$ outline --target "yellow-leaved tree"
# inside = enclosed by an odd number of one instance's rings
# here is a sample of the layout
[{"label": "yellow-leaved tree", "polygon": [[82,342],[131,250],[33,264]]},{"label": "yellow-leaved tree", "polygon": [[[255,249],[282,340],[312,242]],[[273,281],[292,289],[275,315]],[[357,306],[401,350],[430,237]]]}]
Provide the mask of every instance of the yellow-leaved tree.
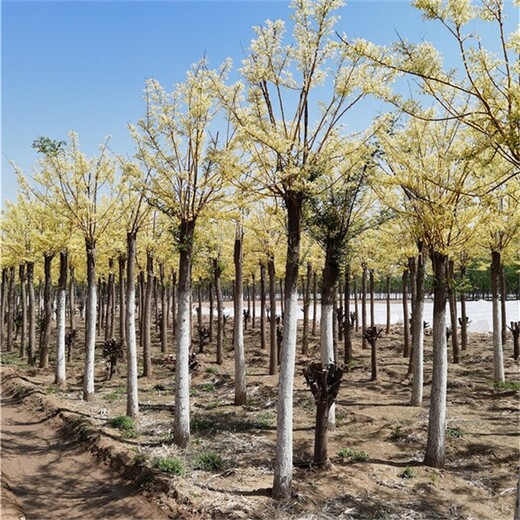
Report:
[{"label": "yellow-leaved tree", "polygon": [[[402,190],[406,197],[403,206],[394,208],[413,222],[415,239],[422,242],[431,259],[434,281],[433,334],[433,372],[425,464],[436,467],[443,467],[445,458],[446,402],[447,378],[446,307],[448,291],[447,262],[465,245],[478,222],[479,211],[474,199],[467,194],[475,191],[479,181],[474,175],[474,149],[468,132],[461,132],[461,121],[445,119],[441,122],[428,121],[433,114],[429,112],[422,118],[411,118],[400,128],[396,125],[390,130],[378,133],[378,137],[383,155],[380,165],[384,173],[380,181],[390,190]],[[422,370],[422,352],[415,353],[414,361],[415,369]]]},{"label": "yellow-leaved tree", "polygon": [[208,70],[205,60],[201,60],[188,72],[185,83],[176,85],[172,92],[168,92],[155,80],[147,81],[145,90],[146,114],[130,129],[137,146],[136,158],[151,175],[147,183],[140,186],[150,204],[169,218],[175,230],[174,241],[179,253],[178,309],[177,330],[174,442],[182,447],[187,446],[190,438],[189,353],[191,342],[190,298],[191,294],[191,273],[195,231],[198,220],[215,203],[223,197],[225,180],[217,160],[217,138],[210,135],[210,126],[218,111],[220,105],[214,95],[214,84],[223,80],[226,70],[225,66],[219,72]]},{"label": "yellow-leaved tree", "polygon": [[[282,20],[268,21],[262,26],[254,28],[257,37],[250,44],[249,53],[242,63],[241,73],[244,80],[228,87],[220,85],[219,93],[245,153],[252,158],[251,174],[265,193],[278,198],[283,202],[287,217],[287,251],[284,288],[284,323],[278,395],[277,428],[277,444],[273,493],[274,498],[288,497],[291,491],[293,464],[292,440],[293,394],[296,343],[298,270],[300,259],[301,230],[304,203],[313,192],[314,181],[322,172],[321,165],[326,163],[332,150],[327,145],[350,108],[363,98],[365,78],[358,68],[356,60],[351,61],[334,39],[334,28],[338,19],[335,13],[344,3],[340,0],[295,0],[291,3],[293,24],[292,38],[286,38],[285,24]],[[321,102],[315,98],[322,94]]]},{"label": "yellow-leaved tree", "polygon": [[[443,57],[429,41],[416,44],[401,40],[390,46],[377,46],[365,40],[344,41],[347,47],[373,70],[387,70],[394,78],[403,74],[417,79],[421,93],[436,100],[445,117],[459,120],[480,135],[484,146],[491,149],[511,164],[515,168],[490,180],[490,186],[498,186],[519,173],[520,159],[520,84],[518,80],[520,65],[518,58],[520,51],[520,34],[518,28],[506,20],[507,1],[500,0],[413,0],[412,4],[423,13],[425,19],[437,21],[444,26],[449,39],[454,45],[454,54],[458,59],[458,68],[443,67]],[[416,101],[406,100],[399,94],[393,93],[388,87],[380,90],[382,96],[417,117],[438,118],[431,114],[421,113]],[[475,29],[475,21],[490,26],[492,37],[485,41]],[[508,24],[512,29],[508,34]]]},{"label": "yellow-leaved tree", "polygon": [[85,362],[83,386],[83,399],[87,401],[94,397],[94,368],[97,310],[96,249],[99,238],[113,221],[115,199],[112,190],[115,172],[115,165],[108,153],[108,140],[101,146],[98,156],[88,157],[80,151],[77,135],[71,131],[68,144],[63,141],[54,141],[45,137],[38,138],[33,145],[42,155],[32,183],[28,183],[20,173],[24,188],[31,192],[51,211],[60,216],[72,226],[80,230],[84,239],[87,270],[87,296],[85,334]]}]

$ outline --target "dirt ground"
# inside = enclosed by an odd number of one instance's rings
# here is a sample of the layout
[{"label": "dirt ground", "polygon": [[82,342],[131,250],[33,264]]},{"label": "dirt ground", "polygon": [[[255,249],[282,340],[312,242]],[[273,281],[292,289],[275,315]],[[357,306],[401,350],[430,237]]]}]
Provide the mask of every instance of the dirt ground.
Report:
[{"label": "dirt ground", "polygon": [[[53,385],[52,368],[45,370],[28,367],[13,353],[4,353],[2,363],[13,367],[23,379],[4,373],[2,410],[3,474],[3,519],[7,503],[16,514],[20,509],[30,518],[70,518],[311,519],[440,519],[511,520],[516,492],[520,448],[519,363],[512,360],[509,344],[505,353],[507,386],[495,388],[492,381],[492,346],[489,334],[472,334],[460,364],[449,366],[447,464],[441,471],[422,465],[426,440],[431,369],[431,338],[426,337],[425,401],[420,409],[408,406],[411,388],[405,360],[402,356],[402,331],[396,329],[379,340],[379,378],[370,382],[370,350],[362,350],[359,332],[354,334],[355,362],[344,376],[336,408],[337,428],[329,434],[329,451],[333,464],[329,471],[319,471],[312,466],[314,403],[301,372],[309,361],[317,359],[318,337],[312,337],[310,357],[298,356],[295,384],[294,448],[294,494],[288,501],[270,499],[276,438],[277,376],[268,376],[268,353],[259,349],[259,329],[246,331],[248,405],[233,407],[233,351],[228,345],[224,365],[215,364],[215,346],[210,344],[198,358],[200,365],[192,377],[192,437],[189,449],[181,450],[172,443],[174,368],[165,362],[157,344],[154,349],[154,377],[140,379],[140,416],[132,436],[108,425],[110,419],[126,413],[124,363],[111,381],[105,381],[104,361],[98,348],[95,401],[86,403],[81,400],[82,358],[79,345],[68,369],[68,387],[61,389]],[[175,457],[185,466],[182,476],[173,476],[153,468],[157,459]],[[130,482],[111,477],[109,489],[101,459],[134,479]],[[201,454],[220,461],[213,470],[200,468]],[[28,490],[44,482],[44,489],[31,495],[32,515],[26,510]],[[95,476],[69,498],[68,494],[88,473]],[[77,440],[99,457],[97,461],[77,448]],[[34,463],[27,463],[27,449],[36,456]]]}]

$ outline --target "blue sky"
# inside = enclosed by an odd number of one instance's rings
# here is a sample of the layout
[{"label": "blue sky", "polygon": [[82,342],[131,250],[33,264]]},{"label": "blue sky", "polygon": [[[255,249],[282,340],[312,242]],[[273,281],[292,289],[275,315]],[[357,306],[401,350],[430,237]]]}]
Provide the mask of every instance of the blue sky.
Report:
[{"label": "blue sky", "polygon": [[[145,79],[156,78],[167,88],[184,79],[185,71],[204,54],[214,68],[229,56],[238,67],[253,35],[252,25],[260,25],[267,19],[290,19],[289,1],[283,0],[259,1],[254,0],[172,1],[35,1],[3,0],[1,16],[2,108],[2,200],[16,198],[16,182],[9,159],[29,173],[37,158],[30,144],[39,136],[48,136],[54,139],[67,139],[68,130],[77,131],[82,149],[89,154],[95,153],[99,144],[110,134],[113,152],[132,155],[134,148],[125,125],[137,120],[145,111],[142,96]],[[391,43],[398,33],[411,41],[432,40],[448,57],[452,51],[448,45],[446,34],[438,24],[423,21],[420,14],[405,1],[383,1],[354,0],[342,9],[338,29],[352,37],[363,37],[378,43]],[[358,129],[370,123],[370,111],[358,111],[352,126]]]}]

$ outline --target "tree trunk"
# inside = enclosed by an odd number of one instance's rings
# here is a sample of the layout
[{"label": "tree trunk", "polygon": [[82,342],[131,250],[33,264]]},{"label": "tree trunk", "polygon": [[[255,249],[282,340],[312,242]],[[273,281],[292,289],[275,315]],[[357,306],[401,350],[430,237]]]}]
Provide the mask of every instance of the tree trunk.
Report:
[{"label": "tree trunk", "polygon": [[432,333],[433,351],[432,383],[429,413],[428,433],[425,460],[425,464],[432,467],[443,468],[445,461],[446,404],[448,363],[447,359],[446,314],[447,291],[448,293],[447,278],[448,259],[446,255],[433,251],[431,255],[434,278],[434,292]]},{"label": "tree trunk", "polygon": [[112,288],[112,280],[113,274],[109,273],[107,282],[105,286],[106,300],[106,308],[104,316],[104,340],[106,341],[112,338],[112,335],[110,330],[111,318],[110,314],[111,314],[112,301],[113,297]]},{"label": "tree trunk", "polygon": [[176,345],[175,390],[175,408],[174,443],[183,448],[188,445],[190,437],[190,386],[189,359],[191,343],[191,322],[190,318],[191,312],[190,298],[192,289],[191,282],[191,267],[195,225],[194,221],[181,221],[179,243],[183,246],[180,248],[179,263],[178,314],[177,324],[178,330]]},{"label": "tree trunk", "polygon": [[[321,308],[320,327],[320,355],[322,367],[326,367],[336,363],[333,327],[334,315],[335,287],[339,278],[339,244],[333,240],[327,240],[325,262],[322,277]],[[328,413],[328,425],[331,430],[335,427],[335,407],[333,404]]]},{"label": "tree trunk", "polygon": [[448,291],[449,307],[450,317],[451,335],[453,359],[453,364],[458,364],[460,360],[458,338],[457,330],[458,330],[456,299],[454,284],[454,265],[453,260],[450,260],[448,270]]},{"label": "tree trunk", "polygon": [[125,352],[127,348],[126,319],[125,278],[125,269],[126,259],[124,255],[120,254],[118,258],[118,264],[119,272],[118,270],[119,286],[119,336],[124,346]]},{"label": "tree trunk", "polygon": [[303,290],[304,297],[303,306],[303,320],[302,343],[302,354],[307,357],[308,353],[309,331],[309,312],[310,306],[311,288],[312,266],[310,262],[307,263],[306,280]]},{"label": "tree trunk", "polygon": [[19,266],[20,294],[21,312],[21,328],[20,347],[19,352],[20,358],[24,358],[26,349],[27,338],[26,330],[27,332],[27,304],[26,283],[25,264],[21,263]]},{"label": "tree trunk", "polygon": [[214,333],[213,329],[214,315],[214,301],[213,288],[213,284],[210,279],[208,286],[209,308],[209,342],[212,343],[213,341],[213,337]]},{"label": "tree trunk", "polygon": [[312,329],[312,335],[316,337],[317,315],[317,274],[315,270],[313,273],[313,308]]},{"label": "tree trunk", "polygon": [[409,319],[408,296],[408,277],[409,273],[408,269],[404,269],[402,277],[402,294],[403,316],[403,337],[404,341],[403,350],[403,358],[409,358],[410,354],[410,328]]},{"label": "tree trunk", "polygon": [[[417,291],[417,272],[416,257],[410,257],[408,262],[409,268],[410,297],[411,303],[411,320],[410,327],[412,327],[414,323],[414,315],[416,315]],[[413,359],[414,351],[414,344],[413,335],[411,332],[410,337],[411,340],[408,370],[407,376],[411,376],[412,372]]]},{"label": "tree trunk", "polygon": [[104,303],[105,299],[105,284],[100,276],[98,280],[99,296],[97,301],[98,305],[97,312],[98,312],[97,327],[97,335],[101,337],[105,320],[105,307]]},{"label": "tree trunk", "polygon": [[320,363],[312,363],[302,371],[306,381],[310,388],[315,400],[316,406],[316,417],[314,451],[314,463],[321,468],[325,468],[329,466],[330,462],[328,458],[328,429],[330,422],[328,415],[330,409],[334,404],[340,386],[343,370],[334,365],[330,365],[324,366]]},{"label": "tree trunk", "polygon": [[115,276],[113,272],[113,258],[109,258],[109,271],[108,280],[106,288],[107,298],[105,320],[105,341],[114,338],[115,298]]},{"label": "tree trunk", "polygon": [[269,289],[270,311],[270,349],[269,370],[269,374],[273,375],[277,373],[278,363],[278,349],[277,342],[276,319],[276,304],[275,281],[275,270],[274,257],[269,255],[268,262]]},{"label": "tree trunk", "polygon": [[516,322],[511,322],[510,327],[511,332],[513,336],[513,359],[516,360],[520,357],[520,321]]},{"label": "tree trunk", "polygon": [[[460,295],[461,317],[461,350],[466,352],[468,343],[468,319],[466,307],[466,294],[463,288]],[[463,280],[465,279],[466,269],[464,265],[461,269],[461,277]]]},{"label": "tree trunk", "polygon": [[283,322],[285,315],[285,308],[284,289],[284,280],[280,279],[279,283],[280,289],[280,298],[281,318]]},{"label": "tree trunk", "polygon": [[57,298],[57,343],[55,365],[55,384],[62,386],[66,381],[66,349],[65,343],[66,321],[66,301],[67,285],[68,263],[68,252],[65,250],[60,252],[60,259],[59,276]]},{"label": "tree trunk", "polygon": [[151,359],[151,321],[152,307],[153,285],[154,280],[153,265],[153,257],[150,251],[147,251],[146,264],[146,286],[144,300],[143,317],[142,326],[144,330],[143,337],[143,377],[152,377],[153,369]]},{"label": "tree trunk", "polygon": [[7,332],[6,343],[7,351],[10,352],[13,350],[13,328],[14,322],[13,295],[15,290],[15,286],[14,267],[9,267],[8,271],[7,284],[7,297],[6,304],[7,310],[6,314],[7,326]]},{"label": "tree trunk", "polygon": [[172,312],[172,333],[175,338],[177,334],[177,274],[174,270],[172,273],[172,306],[171,304]]},{"label": "tree trunk", "polygon": [[329,410],[327,402],[320,399],[316,404],[316,422],[315,429],[314,452],[314,463],[321,466],[327,465],[328,461],[328,431],[330,423],[328,415]]},{"label": "tree trunk", "polygon": [[[52,288],[51,271],[53,254],[46,254],[44,257],[44,275],[45,279],[44,296],[44,317],[40,337],[40,345],[39,368],[47,368],[49,359],[49,350],[52,321]],[[9,335],[8,337],[8,351],[9,349]]]},{"label": "tree trunk", "polygon": [[129,232],[127,235],[127,250],[126,254],[127,258],[126,273],[126,317],[125,317],[127,349],[127,404],[126,413],[128,417],[136,418],[139,413],[138,388],[137,338],[136,335],[136,315],[135,308],[136,288],[135,279],[136,248],[137,232]]},{"label": "tree trunk", "polygon": [[96,256],[95,241],[85,240],[87,264],[87,293],[86,310],[85,333],[85,346],[86,358],[84,371],[83,390],[83,400],[88,401],[94,398],[95,388],[94,383],[95,365],[96,327],[97,292],[96,279]]},{"label": "tree trunk", "polygon": [[376,327],[375,314],[375,290],[374,273],[371,268],[369,271],[369,279],[370,301],[370,327]]},{"label": "tree trunk", "polygon": [[273,494],[273,498],[286,498],[290,496],[292,484],[293,460],[292,434],[293,416],[293,394],[297,325],[297,293],[298,271],[300,256],[301,226],[303,200],[300,194],[289,192],[285,198],[285,203],[287,211],[287,252],[285,282],[284,328],[283,333],[281,362],[278,390],[277,428],[277,440]]},{"label": "tree trunk", "polygon": [[262,263],[260,263],[260,342],[262,351],[267,349],[266,334],[266,299],[265,276],[265,265]]},{"label": "tree trunk", "polygon": [[339,280],[338,276],[338,282],[335,289],[336,293],[335,300],[337,302],[337,306],[335,310],[336,314],[335,322],[337,329],[337,343],[335,347],[336,349],[336,363],[339,358],[339,343],[343,342],[344,338],[343,336],[344,332],[343,320],[344,318],[343,287]]},{"label": "tree trunk", "polygon": [[501,324],[499,292],[499,280],[501,265],[501,253],[498,251],[492,251],[491,276],[492,304],[493,338],[493,376],[495,382],[504,382],[505,380],[502,345],[501,340]]},{"label": "tree trunk", "polygon": [[361,319],[362,327],[361,325],[363,338],[362,341],[362,349],[367,349],[367,342],[364,337],[364,333],[366,330],[368,325],[367,322],[367,307],[366,303],[367,289],[367,268],[363,266],[362,275],[362,285],[361,289],[362,293],[361,298],[361,307],[362,321]]},{"label": "tree trunk", "polygon": [[234,328],[234,350],[235,372],[235,392],[234,405],[242,405],[246,404],[246,373],[245,362],[243,316],[243,238],[243,230],[241,225],[237,225],[236,230],[234,248],[235,288],[235,305]]},{"label": "tree trunk", "polygon": [[139,343],[142,348],[144,345],[144,335],[145,329],[144,322],[144,318],[145,310],[144,312],[145,304],[145,287],[144,274],[141,269],[138,276],[138,317],[139,339]]},{"label": "tree trunk", "polygon": [[350,363],[353,359],[352,340],[352,330],[350,314],[350,265],[347,265],[345,275],[345,306],[344,337],[345,347],[344,358],[344,362],[348,370],[348,368]]},{"label": "tree trunk", "polygon": [[27,275],[28,297],[28,346],[27,355],[29,364],[34,365],[35,363],[36,335],[36,308],[35,301],[34,278],[34,262],[27,262]]},{"label": "tree trunk", "polygon": [[499,273],[500,296],[501,314],[501,340],[503,348],[507,342],[507,318],[506,307],[507,295],[506,280],[504,266],[501,262]]},{"label": "tree trunk", "polygon": [[416,261],[414,292],[414,311],[412,317],[412,351],[413,355],[412,362],[412,383],[411,406],[419,406],[422,404],[423,396],[424,372],[424,325],[423,321],[424,313],[424,285],[425,267],[423,247],[422,241],[418,245],[419,254]]},{"label": "tree trunk", "polygon": [[224,330],[223,305],[223,298],[221,284],[221,278],[222,268],[219,262],[218,258],[213,258],[213,272],[217,306],[217,335],[216,358],[216,363],[220,366],[223,362],[223,352]]},{"label": "tree trunk", "polygon": [[168,348],[167,341],[167,314],[168,316],[167,307],[167,290],[165,276],[164,263],[159,263],[160,283],[160,291],[161,311],[160,328],[160,332],[161,352],[166,353]]},{"label": "tree trunk", "polygon": [[383,329],[379,329],[375,326],[371,326],[365,330],[364,335],[370,345],[371,349],[371,381],[376,381],[378,376],[378,371],[377,348],[377,341]]},{"label": "tree trunk", "polygon": [[201,340],[201,335],[203,326],[202,313],[202,278],[199,278],[197,289],[197,307],[196,311],[197,315],[197,331],[199,339],[199,352],[202,353],[203,349],[203,344]]},{"label": "tree trunk", "polygon": [[249,282],[248,281],[246,285],[247,301],[247,309],[244,321],[244,329],[248,331],[249,325],[249,323],[251,319],[251,290]]},{"label": "tree trunk", "polygon": [[71,331],[76,329],[75,325],[76,295],[75,274],[75,270],[74,266],[70,266],[69,269],[69,326]]},{"label": "tree trunk", "polygon": [[0,348],[3,349],[5,341],[5,319],[7,303],[8,283],[8,268],[4,267],[2,270],[2,278],[0,304]]},{"label": "tree trunk", "polygon": [[252,293],[252,320],[251,324],[253,330],[256,326],[256,284],[255,275],[253,272],[252,277],[251,289]]},{"label": "tree trunk", "polygon": [[339,357],[338,348],[339,339],[338,314],[339,313],[338,306],[338,300],[337,288],[336,284],[334,288],[333,303],[333,316],[332,314],[333,324],[332,328],[333,332],[333,345],[334,359],[334,363],[336,363]]},{"label": "tree trunk", "polygon": [[391,302],[390,298],[391,296],[390,289],[390,285],[391,279],[390,275],[387,275],[386,278],[386,327],[385,331],[387,335],[390,334],[391,320]]},{"label": "tree trunk", "polygon": [[359,319],[358,298],[358,294],[357,281],[355,276],[353,282],[354,301],[355,323],[355,331],[358,332],[359,330]]}]

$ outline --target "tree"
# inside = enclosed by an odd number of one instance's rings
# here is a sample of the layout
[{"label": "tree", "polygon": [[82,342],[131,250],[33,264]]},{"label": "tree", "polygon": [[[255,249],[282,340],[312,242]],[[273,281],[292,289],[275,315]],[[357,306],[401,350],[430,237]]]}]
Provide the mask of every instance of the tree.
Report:
[{"label": "tree", "polygon": [[[334,350],[334,340],[333,329],[336,288],[339,281],[341,264],[346,255],[349,242],[373,224],[368,193],[367,178],[371,168],[373,151],[366,143],[350,142],[349,137],[330,144],[338,151],[337,158],[324,166],[324,172],[317,182],[317,195],[310,199],[308,216],[306,220],[311,234],[325,251],[325,262],[322,275],[320,334],[320,343],[321,363],[323,367],[338,363]],[[328,408],[328,423],[331,428],[335,426],[334,406],[331,402]]]},{"label": "tree", "polygon": [[246,378],[245,359],[243,329],[243,263],[243,238],[244,234],[242,224],[237,222],[236,227],[234,246],[235,284],[234,303],[234,334],[235,366],[235,405],[242,405],[246,404]]},{"label": "tree", "polygon": [[[363,91],[358,88],[364,79],[358,74],[356,63],[350,63],[332,39],[333,28],[338,18],[333,14],[342,4],[341,0],[298,0],[292,2],[294,26],[292,43],[284,43],[285,24],[282,20],[269,21],[262,27],[254,27],[257,37],[251,42],[249,55],[244,59],[241,71],[247,85],[239,83],[227,88],[220,87],[221,97],[246,153],[251,157],[256,182],[264,191],[282,200],[287,218],[287,253],[284,286],[285,309],[278,396],[277,429],[277,445],[273,497],[280,498],[289,496],[292,482],[292,421],[294,368],[295,362],[298,269],[300,261],[301,231],[304,201],[311,195],[313,182],[322,172],[321,165],[331,151],[327,146],[348,109],[363,97]],[[324,83],[330,71],[332,91],[327,102],[314,106],[311,93]],[[249,103],[244,107],[242,96],[244,89]],[[310,124],[314,117],[317,123]]]},{"label": "tree", "polygon": [[[118,190],[120,194],[119,203],[117,210],[119,220],[125,223],[124,230],[125,234],[123,238],[126,248],[126,277],[125,282],[126,290],[125,318],[124,322],[127,353],[127,393],[126,414],[134,419],[139,413],[138,384],[137,344],[135,319],[135,304],[136,286],[135,278],[136,248],[138,232],[147,223],[150,208],[146,202],[142,189],[142,185],[147,183],[150,175],[150,170],[141,171],[136,163],[121,160],[121,164],[123,173]],[[119,312],[123,312],[122,307]]]},{"label": "tree", "polygon": [[108,155],[108,140],[102,145],[98,156],[87,158],[80,150],[77,136],[71,131],[68,144],[43,137],[36,140],[33,145],[43,156],[40,162],[39,170],[34,178],[36,185],[30,187],[21,175],[22,183],[38,198],[69,222],[73,226],[81,230],[84,240],[87,264],[87,291],[85,347],[86,357],[83,386],[83,399],[89,402],[94,396],[95,345],[97,316],[96,247],[99,238],[112,222],[115,197],[110,199],[110,186],[114,179],[115,169],[113,161]]},{"label": "tree", "polygon": [[[445,27],[455,46],[460,63],[459,70],[445,70],[442,65],[442,56],[431,43],[412,44],[402,40],[389,47],[379,47],[363,40],[357,40],[351,43],[343,40],[356,56],[364,58],[369,66],[389,72],[387,84],[380,89],[380,95],[417,117],[436,119],[440,117],[419,112],[416,102],[406,102],[400,95],[392,93],[388,86],[395,77],[404,74],[417,79],[422,93],[436,100],[442,112],[441,118],[457,119],[480,135],[482,149],[490,148],[514,167],[504,175],[495,177],[489,185],[492,190],[518,174],[520,163],[520,125],[518,125],[520,96],[520,86],[517,77],[519,71],[517,57],[520,51],[520,41],[513,25],[511,35],[506,33],[505,1],[501,0],[479,0],[477,6],[466,0],[414,0],[412,4],[421,11],[426,19],[437,21]],[[494,52],[484,46],[478,32],[469,29],[470,22],[478,20],[491,24],[495,35]]]},{"label": "tree", "polygon": [[[36,321],[34,299],[34,288],[33,283],[34,261],[36,260],[35,239],[35,229],[29,213],[32,208],[28,200],[20,194],[16,203],[6,201],[5,208],[2,214],[1,225],[3,256],[3,267],[12,261],[18,262],[21,294],[20,295],[22,310],[22,332],[20,346],[20,357],[28,356],[29,363],[33,362],[36,345]],[[3,308],[0,314],[1,327],[3,335]],[[6,294],[6,283],[2,284],[2,295]],[[29,308],[26,307],[27,293],[29,298]],[[29,332],[26,339],[25,331]],[[2,296],[2,304],[4,299]]]},{"label": "tree", "polygon": [[[493,376],[495,382],[504,382],[505,378],[503,359],[503,352],[499,295],[500,291],[500,274],[503,267],[503,257],[510,249],[515,250],[515,241],[520,233],[520,221],[519,204],[520,182],[517,178],[512,180],[490,193],[483,194],[480,198],[487,221],[484,228],[484,233],[480,235],[480,241],[491,254],[490,282],[492,298],[493,346]],[[502,160],[494,160],[488,156],[489,162],[482,158],[482,163],[487,163],[486,172],[490,169],[494,172],[502,170],[511,171],[509,165]]]},{"label": "tree", "polygon": [[427,117],[410,119],[402,129],[394,128],[378,135],[385,158],[380,167],[386,172],[386,177],[381,180],[391,187],[399,187],[406,196],[405,212],[413,226],[415,236],[422,241],[431,259],[434,277],[433,342],[433,373],[425,464],[436,467],[443,467],[445,459],[446,401],[447,381],[446,306],[448,288],[447,271],[449,258],[464,246],[472,232],[472,227],[478,225],[477,208],[472,198],[467,196],[475,188],[478,181],[473,175],[474,165],[470,155],[474,152],[471,140],[460,132],[461,122],[445,120],[441,123],[429,122]]},{"label": "tree", "polygon": [[174,240],[179,253],[178,309],[176,355],[175,413],[174,436],[175,443],[182,447],[187,446],[190,437],[189,380],[189,353],[191,342],[191,332],[190,319],[191,271],[196,224],[203,213],[224,195],[223,190],[224,180],[217,159],[217,141],[210,138],[209,127],[219,108],[213,93],[213,84],[222,80],[226,67],[217,72],[208,70],[205,61],[201,60],[189,71],[185,82],[176,86],[173,92],[167,93],[155,79],[147,81],[145,91],[146,115],[130,128],[137,146],[137,158],[152,175],[146,185],[141,186],[150,204],[170,218],[174,232]]}]

